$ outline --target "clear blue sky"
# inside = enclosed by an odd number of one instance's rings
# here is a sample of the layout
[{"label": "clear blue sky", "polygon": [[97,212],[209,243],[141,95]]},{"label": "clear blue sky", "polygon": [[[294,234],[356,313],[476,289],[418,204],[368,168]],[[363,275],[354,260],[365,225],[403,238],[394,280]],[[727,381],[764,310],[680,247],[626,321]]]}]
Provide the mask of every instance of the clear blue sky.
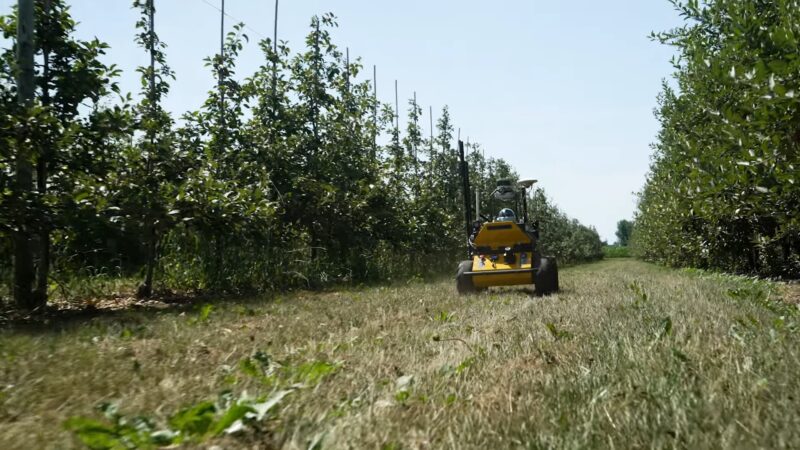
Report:
[{"label": "clear blue sky", "polygon": [[[634,192],[641,188],[649,163],[650,147],[658,128],[652,112],[662,79],[669,77],[671,50],[649,40],[648,33],[675,27],[680,19],[666,0],[535,0],[473,1],[283,0],[280,5],[279,36],[295,50],[301,49],[311,15],[331,11],[340,18],[334,41],[364,61],[365,75],[371,77],[371,66],[378,65],[378,92],[383,102],[393,102],[393,81],[399,80],[401,104],[416,91],[428,124],[428,104],[436,110],[447,104],[463,137],[482,143],[488,155],[505,158],[525,177],[538,178],[550,196],[569,215],[597,228],[603,238],[613,241],[617,220],[631,217],[635,208]],[[158,34],[168,44],[167,57],[177,76],[166,106],[176,113],[198,108],[213,82],[202,60],[218,51],[219,13],[207,3],[218,5],[220,0],[156,0]],[[111,45],[107,60],[123,69],[122,88],[135,93],[139,90],[135,66],[147,64],[146,54],[133,43],[136,15],[129,0],[71,0],[73,15],[79,23],[80,37],[97,37]],[[274,0],[227,0],[228,24],[241,20],[261,35],[272,35]],[[255,43],[260,36],[248,29],[252,41],[243,52],[237,73],[247,77],[263,62]],[[8,13],[15,0],[0,0],[3,13]]]}]

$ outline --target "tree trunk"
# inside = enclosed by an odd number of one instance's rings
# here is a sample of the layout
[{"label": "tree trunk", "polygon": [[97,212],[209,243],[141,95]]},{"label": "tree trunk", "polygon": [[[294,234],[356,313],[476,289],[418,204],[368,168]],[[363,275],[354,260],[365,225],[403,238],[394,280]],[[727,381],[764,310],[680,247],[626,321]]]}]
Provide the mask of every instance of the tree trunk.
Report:
[{"label": "tree trunk", "polygon": [[155,225],[149,225],[148,230],[147,255],[145,278],[143,282],[139,287],[137,294],[138,298],[150,298],[153,293],[153,281],[155,265],[157,260],[157,244],[158,240]]},{"label": "tree trunk", "polygon": [[[39,223],[38,244],[38,255],[36,263],[36,281],[35,296],[43,304],[47,302],[48,281],[50,264],[50,234],[49,221],[43,220]],[[47,161],[41,157],[37,165],[37,189],[40,196],[44,195],[46,191],[47,175]]]},{"label": "tree trunk", "polygon": [[35,279],[32,242],[30,238],[32,229],[30,225],[30,214],[28,202],[32,181],[32,172],[27,150],[23,148],[26,144],[21,138],[18,145],[16,162],[17,178],[16,182],[17,198],[22,211],[19,215],[16,232],[14,236],[14,285],[13,290],[16,306],[22,309],[33,309],[40,306],[32,291]]},{"label": "tree trunk", "polygon": [[[48,283],[50,263],[50,225],[49,220],[41,220],[39,224],[38,243],[38,255],[36,263],[36,282],[35,295],[41,302],[46,304],[48,295]],[[40,198],[44,198],[47,190],[48,168],[54,153],[53,143],[48,139],[45,148],[41,148],[37,163],[37,190]],[[46,44],[43,48],[43,72],[42,103],[45,107],[49,107],[51,103],[49,88],[51,79],[50,65],[50,49]],[[44,0],[43,26],[50,27],[50,0]]]},{"label": "tree trunk", "polygon": [[[30,236],[32,231],[29,200],[32,189],[32,169],[30,148],[24,135],[27,131],[20,129],[15,158],[16,172],[15,194],[20,206],[16,233],[14,235],[14,297],[17,306],[23,309],[33,309],[41,305],[33,295],[32,289],[35,278],[33,262],[33,252]],[[18,77],[18,101],[27,116],[27,112],[32,105],[35,90],[34,53],[34,0],[19,0],[18,5],[17,49]]]}]

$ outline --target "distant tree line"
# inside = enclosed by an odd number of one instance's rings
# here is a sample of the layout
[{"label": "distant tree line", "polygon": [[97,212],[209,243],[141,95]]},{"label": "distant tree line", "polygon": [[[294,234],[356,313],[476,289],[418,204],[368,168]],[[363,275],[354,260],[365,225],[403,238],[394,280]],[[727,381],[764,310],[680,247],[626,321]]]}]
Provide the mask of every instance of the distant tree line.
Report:
[{"label": "distant tree line", "polygon": [[800,143],[800,10],[796,1],[710,0],[702,2],[672,0],[687,23],[673,30],[654,35],[659,41],[676,48],[674,84],[664,84],[657,113],[661,126],[649,175],[639,198],[633,240],[637,253],[644,258],[672,265],[684,265],[769,276],[800,277]]},{"label": "distant tree line", "polygon": [[550,200],[542,188],[535,189],[529,202],[529,215],[539,222],[541,231],[539,244],[543,254],[557,256],[559,263],[574,264],[595,261],[603,258],[603,243],[598,233],[594,227],[581,224],[578,220],[571,218]]},{"label": "distant tree line", "polygon": [[615,233],[617,240],[616,244],[619,246],[627,247],[630,241],[634,225],[633,222],[624,219],[617,222],[617,230]]},{"label": "distant tree line", "polygon": [[[361,78],[361,62],[351,62],[331,40],[336,21],[332,14],[312,17],[303,51],[294,54],[284,42],[259,41],[264,63],[255,73],[237,76],[237,59],[248,39],[238,24],[226,36],[223,52],[205,59],[209,74],[217,82],[199,109],[176,117],[162,106],[175,77],[153,22],[155,12],[152,0],[133,1],[140,14],[134,38],[152,64],[138,68],[142,89],[136,97],[119,91],[119,69],[102,61],[108,46],[97,39],[86,41],[75,38],[76,23],[65,0],[36,1],[35,20],[35,99],[30,109],[17,101],[16,60],[17,14],[0,17],[3,37],[14,44],[0,56],[0,272],[6,295],[15,290],[17,305],[30,309],[46,304],[47,298],[63,280],[99,275],[141,277],[138,294],[146,298],[159,289],[247,292],[296,287],[316,287],[333,282],[382,280],[454,270],[453,262],[463,251],[463,208],[451,117],[447,106],[441,110],[433,137],[425,138],[419,123],[422,112],[415,99],[408,100],[406,128],[400,131],[393,108],[377,103],[371,83]],[[534,213],[542,215],[548,249],[572,262],[596,257],[597,233],[565,217],[538,190]],[[503,159],[485,158],[477,143],[467,148],[474,184],[490,192],[495,179],[517,176]],[[13,286],[14,236],[29,240],[23,249],[33,261],[28,285]],[[31,184],[20,183],[19,158],[31,166]]]}]

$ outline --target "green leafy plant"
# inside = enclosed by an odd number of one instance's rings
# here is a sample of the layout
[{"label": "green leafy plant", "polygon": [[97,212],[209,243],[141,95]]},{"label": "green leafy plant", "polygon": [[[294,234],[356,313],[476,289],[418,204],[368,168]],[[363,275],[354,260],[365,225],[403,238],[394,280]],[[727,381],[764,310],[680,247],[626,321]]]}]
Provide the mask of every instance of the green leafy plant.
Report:
[{"label": "green leafy plant", "polygon": [[450,313],[446,311],[440,311],[439,313],[434,316],[434,320],[445,323],[447,323],[453,320],[453,313]]},{"label": "green leafy plant", "polygon": [[545,324],[546,328],[556,341],[567,340],[572,338],[573,334],[567,330],[559,329],[553,322],[548,322]]},{"label": "green leafy plant", "polygon": [[325,378],[334,373],[341,368],[342,363],[338,362],[331,362],[315,360],[303,363],[297,366],[291,367],[283,366],[283,370],[292,381],[304,383],[308,386],[314,386],[318,384]]},{"label": "green leafy plant", "polygon": [[292,390],[275,391],[267,397],[253,398],[244,395],[234,400],[229,393],[223,393],[217,402],[204,401],[181,410],[170,417],[165,428],[158,428],[153,419],[145,416],[126,417],[120,414],[115,404],[105,403],[98,408],[106,418],[106,422],[80,417],[69,418],[64,424],[67,429],[75,433],[84,445],[94,450],[105,450],[131,448],[150,448],[192,442],[198,443],[212,437],[242,432],[249,426],[257,426]]},{"label": "green leafy plant", "polygon": [[673,324],[671,317],[664,317],[659,323],[656,338],[661,339],[672,334]]},{"label": "green leafy plant", "polygon": [[168,445],[174,442],[175,436],[169,432],[157,431],[153,421],[146,417],[139,416],[131,418],[127,418],[118,413],[117,405],[110,403],[104,403],[98,406],[98,410],[106,417],[106,422],[80,417],[71,418],[64,423],[65,427],[76,434],[83,444],[93,450],[136,448],[149,448],[159,445]]},{"label": "green leafy plant", "polygon": [[648,293],[644,289],[643,285],[638,281],[635,280],[627,285],[627,289],[631,291],[635,296],[634,307],[638,308],[648,303],[649,297]]}]

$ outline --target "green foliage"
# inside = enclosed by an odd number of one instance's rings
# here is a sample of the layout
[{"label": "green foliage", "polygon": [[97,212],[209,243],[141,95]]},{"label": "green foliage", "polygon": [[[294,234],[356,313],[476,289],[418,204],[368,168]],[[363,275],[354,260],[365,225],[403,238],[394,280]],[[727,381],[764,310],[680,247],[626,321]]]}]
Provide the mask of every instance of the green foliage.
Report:
[{"label": "green foliage", "polygon": [[551,322],[547,322],[545,325],[547,329],[556,341],[567,340],[572,338],[573,334],[568,331],[563,329],[559,329],[555,324]]},{"label": "green foliage", "polygon": [[394,398],[397,403],[402,404],[406,404],[410,400],[414,382],[415,381],[413,375],[405,375],[398,378],[395,382],[395,391]]},{"label": "green foliage", "polygon": [[603,248],[603,254],[604,258],[623,258],[631,256],[630,248],[621,246],[613,245],[604,245]]},{"label": "green foliage", "polygon": [[[265,39],[257,43],[263,54],[263,63],[253,74],[237,75],[237,58],[249,40],[238,23],[226,34],[221,54],[211,55],[204,61],[215,83],[198,110],[185,112],[178,121],[162,105],[175,77],[167,62],[166,45],[151,26],[152,2],[132,0],[139,14],[134,39],[153,64],[137,68],[142,86],[136,98],[128,94],[115,101],[117,68],[99,63],[108,46],[97,40],[83,42],[74,38],[76,24],[62,0],[52,0],[49,12],[40,11],[37,32],[39,57],[48,51],[53,56],[49,74],[38,68],[38,106],[29,112],[19,111],[14,96],[14,48],[5,49],[0,60],[0,127],[0,194],[0,275],[9,286],[10,234],[23,216],[33,216],[38,229],[51,235],[54,272],[44,287],[52,293],[92,276],[142,278],[138,293],[143,298],[162,291],[207,291],[237,293],[431,276],[448,271],[464,250],[462,196],[454,138],[454,121],[447,106],[439,114],[434,135],[426,138],[419,123],[423,112],[415,98],[409,100],[406,127],[402,127],[390,106],[377,104],[372,85],[361,76],[361,60],[349,61],[333,41],[336,18],[331,14],[312,17],[304,48],[296,52]],[[565,217],[539,190],[530,212],[542,222],[543,249],[568,264],[602,257],[597,232]],[[13,149],[20,144],[14,131],[23,121],[30,132],[29,142],[44,150],[35,156],[48,168],[46,190],[22,201],[10,194],[14,175],[10,163]],[[481,144],[469,143],[467,150],[472,184],[487,200],[483,210],[491,216],[504,205],[488,197],[498,178],[519,178],[507,161],[485,156]],[[0,21],[7,42],[15,37],[15,18],[11,14]],[[206,322],[211,309],[202,311],[193,321]]]},{"label": "green foliage", "polygon": [[198,308],[197,316],[192,318],[189,322],[196,324],[200,323],[204,323],[208,321],[214,309],[214,306],[210,304],[204,304]]},{"label": "green foliage", "polygon": [[[86,41],[75,38],[77,24],[71,17],[69,9],[64,0],[54,0],[47,2],[35,2],[34,47],[36,85],[33,106],[26,111],[16,104],[15,60],[17,20],[16,15],[0,16],[0,30],[5,41],[13,44],[0,52],[0,237],[4,242],[0,247],[4,261],[10,261],[10,245],[6,242],[18,229],[28,231],[36,267],[36,288],[40,300],[45,300],[50,281],[49,267],[68,265],[62,249],[76,250],[82,248],[79,232],[87,228],[102,227],[98,208],[103,202],[84,194],[97,188],[96,178],[101,177],[113,152],[109,145],[99,142],[98,136],[107,136],[112,139],[116,128],[127,116],[126,106],[108,106],[111,95],[120,91],[114,81],[120,72],[114,65],[107,66],[100,62],[109,46],[96,39]],[[16,189],[14,163],[15,155],[24,153],[34,167],[35,190],[20,192]],[[0,271],[5,272],[9,264],[3,261]]]},{"label": "green foliage", "polygon": [[799,115],[800,61],[797,57],[800,10],[790,1],[756,2],[743,0],[677,1],[673,3],[687,21],[682,27],[653,36],[661,42],[676,47],[679,55],[674,61],[676,70],[674,86],[665,84],[657,113],[661,127],[650,172],[639,196],[639,206],[632,241],[638,255],[647,259],[671,265],[690,266],[769,276],[800,277],[800,220],[796,213],[800,208],[800,186],[797,177],[800,154],[800,126],[796,119]]},{"label": "green foliage", "polygon": [[635,295],[634,306],[638,308],[644,306],[649,301],[649,296],[640,282],[635,280],[626,286],[629,290]]},{"label": "green foliage", "polygon": [[453,314],[446,311],[440,311],[439,313],[434,316],[434,320],[445,323],[449,322],[453,320]]},{"label": "green foliage", "polygon": [[571,219],[550,200],[543,189],[537,188],[532,192],[531,197],[528,201],[530,219],[540,222],[540,239],[539,243],[543,255],[556,256],[559,262],[565,264],[575,264],[599,260],[603,258],[603,244],[596,230],[592,227],[587,227],[576,220]]},{"label": "green foliage", "polygon": [[217,408],[214,402],[205,401],[181,410],[169,419],[169,424],[172,429],[191,435],[204,435],[212,426]]},{"label": "green foliage", "polygon": [[617,224],[617,229],[616,233],[617,241],[617,245],[624,247],[627,247],[633,230],[634,225],[633,222],[626,220],[620,220]]},{"label": "green foliage", "polygon": [[671,334],[672,333],[673,325],[672,319],[669,317],[664,317],[659,323],[657,335],[657,339],[661,339]]},{"label": "green foliage", "polygon": [[83,444],[92,450],[152,448],[158,445],[168,445],[174,442],[176,436],[169,433],[160,433],[156,431],[155,425],[152,420],[146,417],[139,416],[131,418],[127,418],[118,413],[117,404],[105,403],[97,407],[105,415],[106,422],[80,417],[71,418],[65,422],[65,427],[76,434]]},{"label": "green foliage", "polygon": [[159,428],[154,419],[144,416],[127,417],[119,413],[117,404],[105,403],[98,408],[104,415],[107,421],[101,421],[80,417],[74,417],[67,420],[64,425],[69,430],[75,433],[84,445],[93,450],[106,450],[152,448],[190,443],[198,443],[210,438],[226,434],[234,434],[245,430],[248,426],[256,427],[292,390],[281,390],[261,398],[253,398],[243,395],[235,400],[230,393],[223,393],[217,401],[204,401],[185,408],[169,417],[165,427]]},{"label": "green foliage", "polygon": [[301,382],[309,386],[313,386],[321,382],[322,380],[336,371],[341,367],[341,363],[332,363],[325,361],[318,361],[316,360],[307,362],[295,367],[288,367],[284,368],[290,378],[296,382]]},{"label": "green foliage", "polygon": [[454,369],[456,374],[461,374],[461,373],[466,371],[476,363],[477,359],[475,356],[471,356],[462,361],[458,366]]}]

